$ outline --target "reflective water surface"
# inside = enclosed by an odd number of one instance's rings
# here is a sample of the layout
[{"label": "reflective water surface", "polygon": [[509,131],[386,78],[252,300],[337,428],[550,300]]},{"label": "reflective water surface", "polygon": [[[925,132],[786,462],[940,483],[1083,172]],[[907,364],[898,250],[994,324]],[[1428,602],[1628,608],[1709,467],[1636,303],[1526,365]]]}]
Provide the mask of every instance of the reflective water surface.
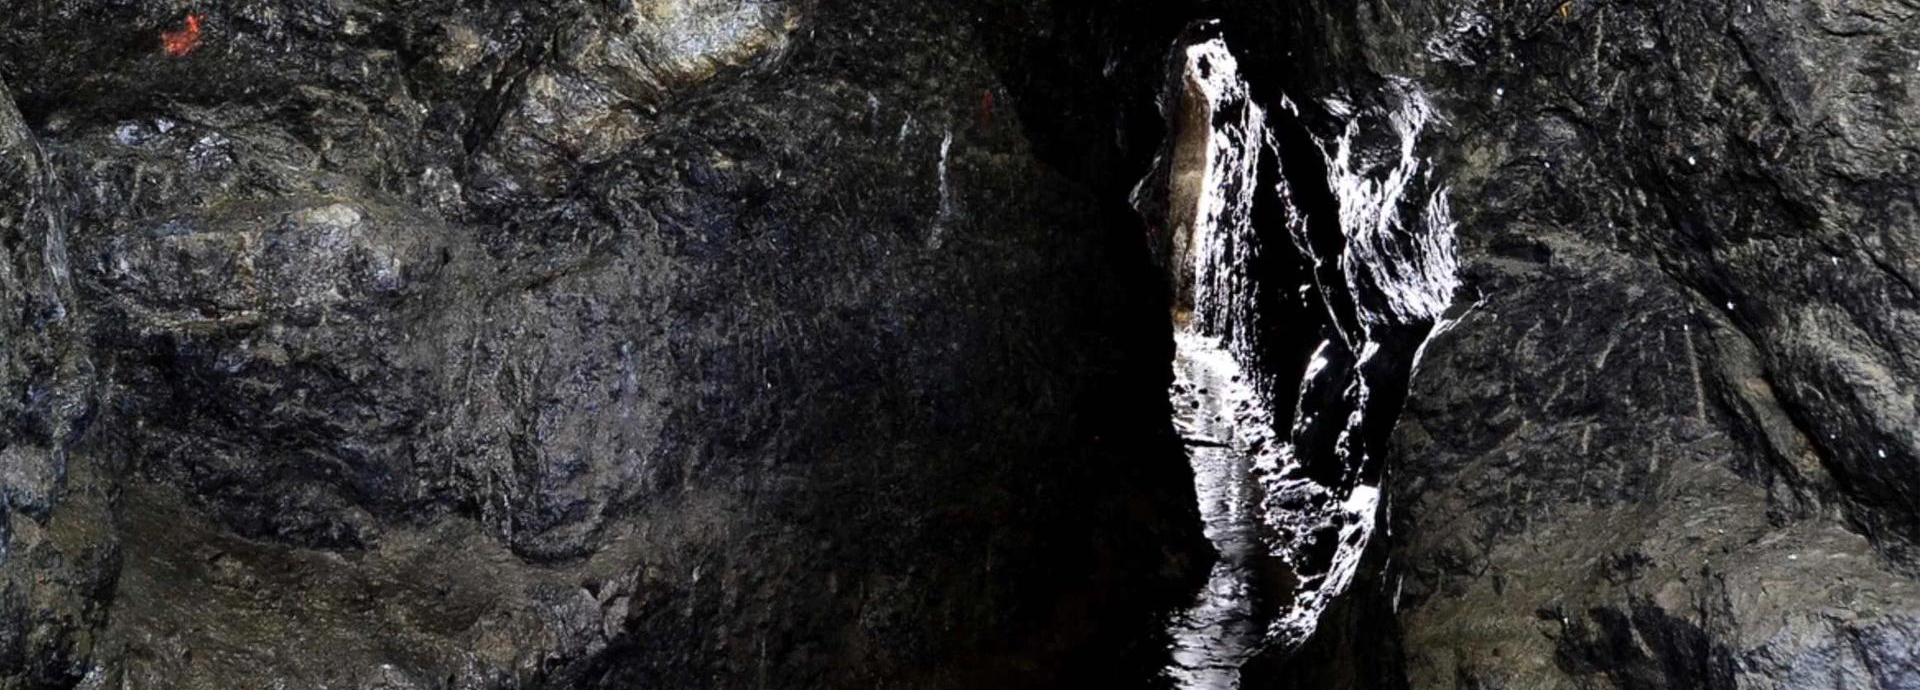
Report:
[{"label": "reflective water surface", "polygon": [[1176,336],[1175,382],[1171,390],[1176,428],[1186,441],[1206,536],[1220,554],[1207,583],[1190,606],[1170,621],[1174,659],[1166,673],[1179,689],[1238,689],[1238,667],[1257,647],[1266,623],[1258,613],[1258,578],[1264,561],[1271,561],[1258,533],[1259,502],[1254,485],[1255,458],[1271,446],[1271,423],[1238,365],[1217,339],[1183,331]]}]

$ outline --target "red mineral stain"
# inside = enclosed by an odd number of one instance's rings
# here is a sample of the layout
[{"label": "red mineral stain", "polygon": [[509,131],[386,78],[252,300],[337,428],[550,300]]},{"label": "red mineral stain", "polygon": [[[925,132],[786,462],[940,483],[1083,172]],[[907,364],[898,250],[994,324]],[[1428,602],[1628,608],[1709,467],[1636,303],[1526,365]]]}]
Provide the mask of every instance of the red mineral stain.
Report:
[{"label": "red mineral stain", "polygon": [[196,14],[186,14],[184,27],[178,30],[163,31],[161,35],[163,51],[170,56],[178,57],[187,55],[195,49],[199,44],[201,37],[200,17]]}]

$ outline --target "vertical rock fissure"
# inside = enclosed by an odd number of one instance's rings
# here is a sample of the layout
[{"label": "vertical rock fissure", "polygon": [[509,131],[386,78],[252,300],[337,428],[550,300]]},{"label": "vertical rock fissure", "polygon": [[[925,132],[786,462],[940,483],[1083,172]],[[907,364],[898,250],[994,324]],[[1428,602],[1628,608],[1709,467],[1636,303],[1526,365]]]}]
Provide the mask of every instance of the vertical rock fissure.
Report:
[{"label": "vertical rock fissure", "polygon": [[1429,115],[1422,99],[1410,89],[1389,89],[1377,107],[1330,107],[1347,121],[1344,132],[1328,140],[1310,134],[1292,101],[1271,113],[1255,102],[1215,22],[1191,28],[1170,59],[1162,110],[1172,133],[1155,168],[1134,192],[1134,204],[1159,232],[1150,237],[1169,277],[1176,345],[1172,399],[1176,426],[1185,438],[1206,533],[1220,555],[1206,589],[1170,624],[1175,658],[1167,673],[1181,687],[1236,688],[1249,661],[1281,661],[1310,637],[1328,609],[1354,582],[1381,511],[1382,450],[1405,398],[1419,348],[1443,317],[1455,289],[1452,226],[1443,195],[1414,146]]},{"label": "vertical rock fissure", "polygon": [[[1257,650],[1267,621],[1262,612],[1287,586],[1265,542],[1257,515],[1260,500],[1253,473],[1278,450],[1269,400],[1242,362],[1257,346],[1247,293],[1253,277],[1245,268],[1259,252],[1252,219],[1264,115],[1250,100],[1233,57],[1219,38],[1202,36],[1175,52],[1177,96],[1167,105],[1173,136],[1167,149],[1165,261],[1173,296],[1171,316],[1176,330],[1175,383],[1170,391],[1176,427],[1185,439],[1205,533],[1219,554],[1204,590],[1169,624],[1174,649],[1167,675],[1182,688],[1238,688],[1238,668]],[[1151,178],[1136,195],[1137,202],[1153,193]]]}]

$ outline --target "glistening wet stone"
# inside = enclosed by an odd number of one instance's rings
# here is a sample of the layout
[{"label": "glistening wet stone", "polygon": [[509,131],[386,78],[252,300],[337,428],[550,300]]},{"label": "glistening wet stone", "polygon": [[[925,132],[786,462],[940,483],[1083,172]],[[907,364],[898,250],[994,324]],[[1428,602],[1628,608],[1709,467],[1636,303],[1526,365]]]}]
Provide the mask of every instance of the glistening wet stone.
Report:
[{"label": "glistening wet stone", "polygon": [[[1014,78],[998,68],[1042,32],[1003,18],[1009,36],[984,41],[976,6],[677,0],[626,2],[359,2],[247,0],[200,5],[63,0],[15,8],[0,34],[0,584],[0,688],[190,688],[1063,687],[1069,680],[1121,687],[1157,673],[1164,612],[1184,603],[1205,549],[1165,397],[1164,308],[1131,224],[1089,186],[1041,160],[1015,106],[981,113],[982,92],[1006,95]],[[167,43],[194,14],[198,41]]]}]

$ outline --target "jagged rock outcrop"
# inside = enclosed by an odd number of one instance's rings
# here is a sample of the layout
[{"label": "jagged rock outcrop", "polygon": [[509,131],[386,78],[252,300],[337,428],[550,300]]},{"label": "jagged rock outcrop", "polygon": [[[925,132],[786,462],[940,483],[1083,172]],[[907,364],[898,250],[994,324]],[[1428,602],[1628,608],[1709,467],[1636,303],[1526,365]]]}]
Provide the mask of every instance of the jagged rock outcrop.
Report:
[{"label": "jagged rock outcrop", "polygon": [[1138,680],[1152,674],[1159,618],[1203,568],[1191,493],[1167,419],[1165,303],[1123,202],[1041,162],[998,69],[1041,37],[1016,22],[978,30],[968,8],[773,1],[136,3],[66,0],[17,7],[0,33],[0,229],[3,245],[0,394],[0,687],[968,687]]},{"label": "jagged rock outcrop", "polygon": [[[1354,253],[1356,238],[1417,239],[1426,214],[1448,210],[1457,229],[1460,289],[1419,355],[1402,417],[1373,465],[1336,446],[1295,448],[1300,462],[1342,472],[1380,468],[1387,504],[1356,584],[1302,648],[1281,647],[1248,668],[1254,686],[1477,688],[1905,687],[1919,683],[1913,479],[1920,470],[1920,325],[1920,168],[1920,101],[1920,7],[1897,1],[1655,4],[1576,2],[1329,3],[1228,2],[1188,8],[1184,21],[1214,19],[1279,147],[1280,206],[1346,232],[1310,232],[1290,245],[1268,239],[1286,217],[1254,208],[1258,252],[1237,254],[1229,272],[1280,259],[1253,277],[1268,281],[1302,270],[1309,311],[1254,289],[1233,327],[1259,331],[1260,346],[1242,356],[1273,381],[1279,422],[1329,414],[1350,424],[1352,388],[1302,377],[1303,342],[1336,341],[1394,319],[1390,290],[1394,263]],[[1427,178],[1390,208],[1363,192],[1390,188],[1410,157]],[[1114,12],[1095,34],[1121,46],[1138,16]],[[1147,74],[1155,94],[1179,89],[1170,77]],[[1356,220],[1401,227],[1355,235]],[[1165,50],[1136,63],[1156,68]]]},{"label": "jagged rock outcrop", "polygon": [[1233,222],[1245,225],[1213,279],[1250,299],[1200,315],[1261,381],[1294,461],[1263,488],[1295,586],[1334,595],[1320,619],[1273,630],[1247,688],[1891,688],[1920,682],[1920,129],[1920,7],[1907,0],[1657,3],[1569,0],[864,3],[797,0],[130,2],[53,0],[17,7],[0,31],[0,687],[928,687],[1137,685],[1160,665],[1157,612],[1184,603],[1201,565],[1191,495],[1167,421],[1168,281],[1150,265],[1168,231],[1180,122],[1169,58],[1200,25],[1236,59],[1233,105],[1192,119],[1236,128]]},{"label": "jagged rock outcrop", "polygon": [[1920,213],[1917,118],[1920,114],[1920,8],[1905,2],[1486,3],[1467,0],[1408,4],[1292,3],[1282,11],[1238,7],[1226,13],[1251,78],[1340,123],[1338,102],[1361,103],[1404,82],[1428,96],[1438,118],[1417,146],[1446,190],[1458,223],[1463,287],[1451,318],[1424,347],[1386,467],[1389,506],[1370,572],[1317,641],[1293,659],[1287,677],[1310,687],[1645,688],[1763,687],[1768,688],[1907,687],[1920,682],[1913,481],[1920,470],[1920,349]]},{"label": "jagged rock outcrop", "polygon": [[66,221],[53,171],[4,89],[0,85],[0,304],[7,305],[0,321],[0,449],[0,683],[19,683],[22,679],[58,677],[86,660],[97,629],[105,622],[120,563],[113,523],[115,461],[81,438],[98,408],[97,378],[85,334],[84,313],[75,298]]}]

